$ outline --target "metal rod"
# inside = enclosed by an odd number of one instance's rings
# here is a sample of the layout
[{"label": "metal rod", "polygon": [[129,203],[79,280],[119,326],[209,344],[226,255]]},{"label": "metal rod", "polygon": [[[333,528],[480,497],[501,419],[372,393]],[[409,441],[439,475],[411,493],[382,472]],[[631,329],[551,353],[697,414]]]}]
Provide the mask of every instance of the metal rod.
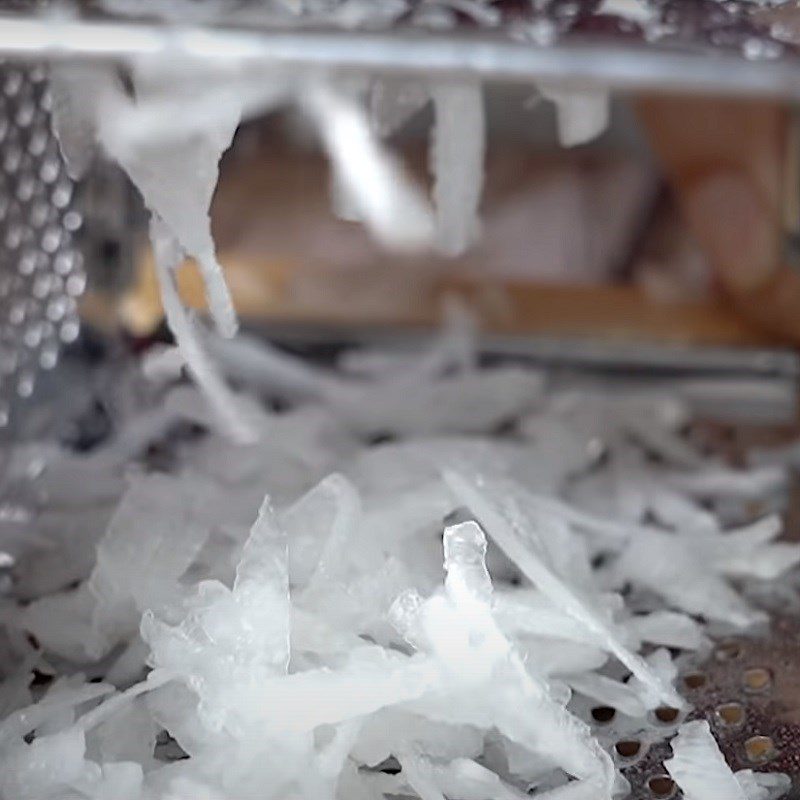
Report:
[{"label": "metal rod", "polygon": [[[517,357],[560,366],[611,372],[640,372],[656,375],[692,375],[698,377],[749,377],[762,379],[773,378],[784,380],[794,385],[800,380],[800,356],[790,349],[753,348],[664,344],[642,341],[632,342],[590,339],[584,336],[567,337],[563,336],[482,334],[477,348],[483,356]],[[429,329],[421,329],[368,326],[340,326],[321,323],[284,323],[272,322],[256,326],[255,331],[269,340],[287,345],[314,346],[322,342],[327,349],[371,346],[403,350],[415,349],[430,341],[432,334]]]},{"label": "metal rod", "polygon": [[232,27],[127,21],[0,16],[0,57],[35,57],[52,59],[93,60],[155,58],[197,60],[220,66],[257,64],[434,75],[473,73],[486,79],[519,82],[546,80],[572,83],[583,88],[610,87],[626,90],[652,90],[800,98],[800,58],[789,56],[774,60],[750,61],[738,55],[700,49],[678,49],[656,44],[583,44],[575,42],[544,46],[516,41],[491,31],[474,34],[400,30],[387,32]]}]

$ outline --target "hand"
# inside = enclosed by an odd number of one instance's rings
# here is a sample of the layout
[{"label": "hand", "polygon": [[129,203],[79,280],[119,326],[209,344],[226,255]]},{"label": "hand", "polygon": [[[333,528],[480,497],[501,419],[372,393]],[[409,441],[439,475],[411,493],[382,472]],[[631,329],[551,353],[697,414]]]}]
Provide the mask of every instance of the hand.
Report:
[{"label": "hand", "polygon": [[773,102],[662,96],[636,100],[637,110],[680,205],[713,270],[720,288],[741,313],[778,335],[800,342],[800,268],[784,261],[782,213],[786,174],[788,115],[783,107]]}]

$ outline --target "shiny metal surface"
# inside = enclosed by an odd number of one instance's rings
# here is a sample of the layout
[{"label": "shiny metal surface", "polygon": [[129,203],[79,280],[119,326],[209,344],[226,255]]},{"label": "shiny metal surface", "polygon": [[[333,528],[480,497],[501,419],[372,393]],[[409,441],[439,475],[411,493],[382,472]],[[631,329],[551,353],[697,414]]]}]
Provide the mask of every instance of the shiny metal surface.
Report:
[{"label": "shiny metal surface", "polygon": [[790,51],[775,58],[746,58],[741,52],[696,42],[672,42],[654,43],[579,34],[551,45],[520,40],[493,29],[430,31],[400,27],[391,31],[354,31],[335,29],[296,29],[254,25],[191,24],[110,19],[89,20],[8,15],[0,20],[0,56],[76,60],[153,59],[201,61],[227,68],[290,66],[299,68],[371,71],[443,76],[468,72],[489,80],[520,82],[548,80],[581,87],[610,87],[625,90],[650,90],[800,98],[800,58]]},{"label": "shiny metal surface", "polygon": [[[662,343],[621,341],[597,339],[521,335],[517,336],[484,334],[480,338],[480,351],[483,357],[502,359],[517,358],[525,361],[550,366],[600,371],[610,374],[628,374],[637,373],[663,377],[690,376],[755,378],[760,379],[777,378],[794,387],[800,379],[800,357],[794,350],[775,348],[744,348],[701,346],[681,346]],[[283,343],[291,349],[315,357],[337,352],[348,347],[378,346],[383,349],[405,351],[424,346],[430,339],[430,331],[406,329],[350,328],[306,324],[274,323],[259,327],[258,332],[270,341]]]},{"label": "shiny metal surface", "polygon": [[74,236],[83,222],[73,203],[74,183],[67,173],[50,121],[50,98],[45,67],[6,64],[0,68],[0,428],[5,426],[17,398],[25,399],[33,393],[37,372],[57,366],[61,344],[76,340],[79,332],[77,300],[86,286],[82,258],[74,245]]}]

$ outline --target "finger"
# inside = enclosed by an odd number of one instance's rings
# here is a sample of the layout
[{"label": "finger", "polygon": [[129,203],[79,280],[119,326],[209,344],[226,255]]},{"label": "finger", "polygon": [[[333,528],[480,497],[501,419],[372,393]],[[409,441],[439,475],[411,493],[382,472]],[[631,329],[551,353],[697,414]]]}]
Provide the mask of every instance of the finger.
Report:
[{"label": "finger", "polygon": [[781,210],[787,115],[781,107],[773,103],[700,98],[650,97],[637,102],[637,110],[689,224],[704,251],[723,291],[742,313],[772,331],[800,340],[800,275],[782,260]]}]

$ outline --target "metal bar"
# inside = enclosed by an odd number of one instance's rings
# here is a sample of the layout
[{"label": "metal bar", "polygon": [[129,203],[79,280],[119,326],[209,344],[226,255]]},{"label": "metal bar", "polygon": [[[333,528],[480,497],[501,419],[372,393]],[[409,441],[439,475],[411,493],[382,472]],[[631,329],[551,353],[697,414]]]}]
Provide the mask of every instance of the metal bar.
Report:
[{"label": "metal bar", "polygon": [[652,90],[800,98],[800,58],[789,56],[774,60],[750,61],[738,55],[711,50],[674,49],[663,45],[601,44],[572,42],[547,46],[519,42],[490,31],[473,34],[400,30],[388,32],[228,27],[127,21],[0,16],[0,56],[90,60],[153,58],[198,60],[223,66],[255,64],[444,75],[468,72],[486,79],[519,82],[555,80],[585,87],[613,87],[625,90]]},{"label": "metal bar", "polygon": [[[478,350],[483,356],[517,357],[550,365],[614,373],[639,372],[662,376],[675,375],[710,377],[775,378],[785,380],[795,386],[800,379],[800,356],[792,350],[785,349],[683,346],[644,342],[626,342],[610,340],[591,340],[583,336],[570,337],[482,334],[479,340]],[[428,329],[359,327],[303,323],[266,323],[257,327],[256,331],[271,341],[290,346],[315,346],[324,342],[324,347],[335,350],[356,346],[374,346],[401,351],[418,348],[431,341],[433,332]]]}]

